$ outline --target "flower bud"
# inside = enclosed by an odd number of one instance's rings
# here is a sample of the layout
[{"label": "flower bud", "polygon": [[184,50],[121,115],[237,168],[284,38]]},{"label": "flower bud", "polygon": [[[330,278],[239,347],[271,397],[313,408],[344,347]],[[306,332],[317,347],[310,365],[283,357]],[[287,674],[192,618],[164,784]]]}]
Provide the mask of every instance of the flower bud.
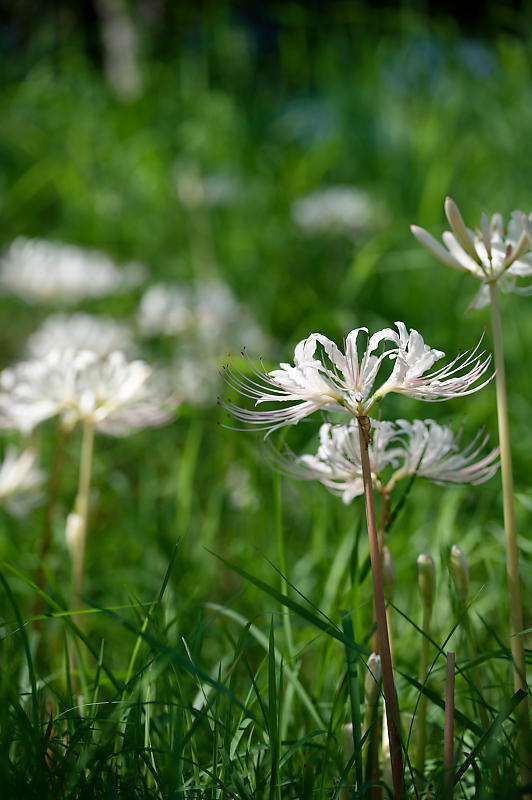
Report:
[{"label": "flower bud", "polygon": [[392,601],[395,589],[396,577],[392,557],[389,548],[384,544],[382,551],[382,565],[383,587],[384,594],[386,602]]},{"label": "flower bud", "polygon": [[379,687],[382,677],[380,656],[374,653],[371,653],[367,662],[367,668],[364,687],[365,691],[365,703],[367,707],[372,707],[377,701],[379,694]]},{"label": "flower bud", "polygon": [[420,554],[417,559],[418,575],[418,587],[421,595],[422,601],[425,606],[432,606],[435,592],[435,571],[433,559],[429,554]]},{"label": "flower bud", "polygon": [[467,563],[464,554],[457,545],[452,545],[449,563],[449,567],[451,575],[460,603],[465,604],[468,595],[469,581],[469,572]]},{"label": "flower bud", "polygon": [[67,547],[72,558],[73,558],[80,545],[81,540],[83,533],[83,519],[79,513],[72,512],[67,515],[65,535]]},{"label": "flower bud", "polygon": [[342,739],[344,755],[345,760],[348,761],[353,756],[354,750],[354,746],[353,727],[352,723],[347,723],[343,725],[341,730],[342,734]]}]

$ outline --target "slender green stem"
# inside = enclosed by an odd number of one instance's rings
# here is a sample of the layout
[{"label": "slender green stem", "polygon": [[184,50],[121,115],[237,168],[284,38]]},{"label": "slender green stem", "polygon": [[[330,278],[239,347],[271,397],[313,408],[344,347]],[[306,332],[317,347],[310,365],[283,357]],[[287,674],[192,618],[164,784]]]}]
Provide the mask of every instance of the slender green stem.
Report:
[{"label": "slender green stem", "polygon": [[[363,764],[361,740],[360,702],[357,657],[356,649],[346,642],[345,650],[347,669],[347,680],[349,693],[351,714],[352,730],[355,760],[356,785],[359,792],[364,783],[363,774]],[[354,642],[354,633],[351,619],[347,611],[342,611],[342,625],[345,638],[350,642]]]},{"label": "slender green stem", "polygon": [[[417,733],[415,753],[415,763],[416,769],[420,776],[420,787],[425,768],[426,736],[426,722],[427,698],[425,694],[421,693],[418,705],[417,714]],[[422,637],[419,676],[419,683],[424,686],[427,679],[429,663],[430,625],[432,606],[428,604],[423,604]]]},{"label": "slender green stem", "polygon": [[[59,490],[64,452],[64,447],[67,434],[59,421],[56,428],[55,443],[48,487],[48,495],[43,524],[43,532],[39,554],[40,566],[36,580],[36,584],[39,588],[44,590],[44,564],[52,542],[52,523]],[[39,600],[40,606],[42,609],[42,600]],[[41,612],[35,611],[36,614]]]},{"label": "slender green stem", "polygon": [[[471,667],[471,674],[474,685],[476,687],[479,698],[479,702],[473,701],[473,707],[479,713],[483,729],[486,731],[489,725],[489,721],[482,693],[482,681],[479,674],[479,670],[475,667]],[[468,609],[464,603],[463,610],[463,624],[467,647],[468,655],[471,662],[474,662],[477,657],[477,653],[472,633]]]},{"label": "slender green stem", "polygon": [[399,718],[395,690],[388,632],[382,576],[382,571],[374,504],[370,462],[368,449],[370,437],[370,419],[366,416],[360,416],[358,422],[362,470],[363,476],[369,544],[373,581],[375,608],[381,660],[383,689],[388,727],[394,791],[394,797],[398,800],[403,797],[405,793],[401,744],[399,732]]},{"label": "slender green stem", "polygon": [[[488,285],[490,292],[492,331],[496,373],[496,390],[500,453],[506,552],[506,560],[510,613],[510,640],[514,671],[514,691],[522,689],[526,691],[526,668],[523,636],[520,635],[523,629],[523,620],[519,568],[519,559],[516,528],[512,465],[503,344],[502,331],[498,298],[497,284],[493,283]],[[520,731],[519,736],[519,748],[522,766],[521,773],[523,784],[532,781],[532,764],[527,742],[530,736],[529,727],[528,697],[526,697],[516,711]]]},{"label": "slender green stem", "polygon": [[77,535],[73,546],[72,583],[72,609],[77,610],[82,609],[82,595],[86,542],[90,487],[94,438],[94,424],[86,421],[83,425],[78,491],[73,511],[78,515]]}]

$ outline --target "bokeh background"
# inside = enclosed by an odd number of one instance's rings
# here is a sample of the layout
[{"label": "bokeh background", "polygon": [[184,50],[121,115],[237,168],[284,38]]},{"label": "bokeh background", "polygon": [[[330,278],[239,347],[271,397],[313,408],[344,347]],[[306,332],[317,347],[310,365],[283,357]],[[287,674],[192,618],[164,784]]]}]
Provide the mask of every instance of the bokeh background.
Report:
[{"label": "bokeh background", "polygon": [[[276,477],[262,456],[260,434],[234,432],[219,425],[228,421],[216,404],[219,366],[244,345],[268,364],[290,360],[296,342],[316,330],[338,341],[360,324],[374,330],[401,320],[421,331],[428,343],[453,355],[476,344],[489,320],[489,309],[465,313],[478,285],[438,263],[412,238],[408,224],[417,223],[439,236],[444,227],[443,201],[450,193],[470,226],[478,224],[481,212],[532,211],[532,83],[531,10],[527,3],[431,4],[344,2],[310,3],[174,3],[169,0],[1,3],[0,42],[0,246],[5,253],[16,236],[37,237],[104,251],[119,264],[139,262],[145,267],[145,282],[128,292],[79,304],[86,311],[114,316],[138,329],[141,298],[152,284],[173,281],[197,291],[205,285],[220,289],[199,341],[190,344],[174,379],[177,392],[192,384],[172,425],[119,440],[97,439],[85,594],[94,603],[110,605],[153,598],[176,542],[180,545],[173,594],[191,618],[205,612],[204,601],[235,603],[243,613],[261,615],[261,600],[207,552],[207,547],[274,581]],[[390,541],[400,579],[397,604],[411,610],[416,554],[430,548],[446,583],[438,556],[457,541],[468,557],[481,610],[506,623],[503,593],[489,589],[505,585],[498,478],[475,490],[416,485]],[[282,479],[287,570],[292,581],[330,612],[348,584],[353,535],[363,514],[360,505],[345,507],[322,487]],[[530,452],[532,318],[528,298],[502,297],[524,577],[530,582]],[[437,406],[389,398],[383,416],[434,417],[458,429],[464,423],[468,439],[483,425],[497,438],[493,390]],[[5,290],[0,297],[0,360],[3,367],[24,356],[26,337],[63,304],[30,304]],[[70,573],[63,528],[76,491],[79,438],[69,439],[48,567],[48,590],[61,595]],[[27,575],[36,574],[41,523],[38,509],[29,523],[2,515],[0,554]],[[164,367],[182,345],[177,335],[138,339],[141,356]],[[54,442],[51,425],[35,434],[47,464]],[[317,422],[290,433],[295,448],[317,433]],[[222,326],[215,313],[224,302],[229,310]]]}]

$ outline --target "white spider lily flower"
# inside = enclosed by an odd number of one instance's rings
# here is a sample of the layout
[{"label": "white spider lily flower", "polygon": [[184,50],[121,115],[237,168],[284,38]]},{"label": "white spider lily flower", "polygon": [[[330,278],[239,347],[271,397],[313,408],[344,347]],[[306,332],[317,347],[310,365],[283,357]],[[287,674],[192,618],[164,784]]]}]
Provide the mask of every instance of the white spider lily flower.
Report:
[{"label": "white spider lily flower", "polygon": [[0,503],[4,505],[8,512],[16,516],[25,514],[40,502],[42,498],[41,490],[45,477],[43,471],[36,466],[36,453],[30,449],[19,452],[14,446],[8,446],[5,451],[3,460],[0,465]]},{"label": "white spider lily flower", "polygon": [[60,314],[52,315],[46,318],[38,330],[31,334],[27,343],[27,351],[30,358],[43,358],[51,351],[56,349],[89,350],[100,356],[105,356],[114,351],[130,351],[133,346],[133,334],[128,325],[116,321],[108,317],[100,317],[81,312],[70,315]]},{"label": "white spider lily flower", "polygon": [[13,242],[0,262],[0,288],[17,295],[28,302],[39,303],[56,302],[74,304],[88,298],[102,297],[114,292],[127,290],[139,284],[144,277],[144,269],[136,262],[120,268],[104,253],[86,250],[74,245],[51,241],[19,237]]},{"label": "white spider lily flower", "polygon": [[479,431],[472,441],[464,448],[460,449],[461,431],[456,436],[451,429],[432,420],[415,420],[411,422],[402,419],[395,421],[398,439],[403,449],[403,464],[392,477],[390,486],[405,477],[417,475],[437,484],[444,485],[456,484],[460,485],[467,484],[477,485],[490,479],[499,468],[499,448],[495,448],[479,458],[487,443],[489,436]]},{"label": "white spider lily flower", "polygon": [[[345,425],[322,424],[319,434],[320,444],[316,455],[305,454],[296,460],[292,473],[307,480],[318,480],[335,494],[341,497],[344,503],[348,504],[356,497],[362,495],[364,491],[358,427],[357,419],[352,419]],[[377,488],[381,486],[379,476],[389,464],[397,467],[400,450],[391,446],[397,435],[396,429],[392,422],[371,420],[371,441],[369,447],[369,453],[373,479]]]},{"label": "white spider lily flower", "polygon": [[501,214],[495,213],[490,222],[486,214],[482,213],[480,227],[473,231],[466,227],[457,205],[451,198],[447,197],[445,203],[445,212],[453,232],[447,230],[441,235],[446,248],[425,230],[415,225],[411,225],[412,233],[434,256],[447,265],[482,281],[482,285],[470,307],[480,309],[490,303],[488,284],[498,282],[503,291],[521,294],[532,294],[532,287],[516,287],[516,278],[532,276],[532,258],[531,245],[532,224],[525,214],[517,210],[512,212],[507,228],[505,228]]},{"label": "white spider lily flower", "polygon": [[[489,367],[491,356],[478,352],[479,345],[472,351],[459,356],[448,365],[427,375],[423,373],[445,354],[425,344],[420,334],[413,329],[408,333],[405,324],[397,321],[398,334],[388,327],[369,337],[363,356],[359,361],[357,339],[361,331],[367,333],[367,328],[359,328],[350,332],[346,338],[344,354],[330,339],[316,332],[297,344],[295,351],[294,366],[284,363],[279,369],[268,372],[263,365],[257,366],[244,354],[245,363],[251,373],[251,377],[240,369],[232,362],[224,367],[224,377],[229,386],[255,401],[255,406],[271,402],[282,403],[283,407],[271,410],[250,410],[241,408],[231,401],[220,401],[221,405],[236,418],[266,431],[266,435],[284,425],[293,424],[320,409],[329,410],[336,406],[356,417],[366,416],[378,400],[390,392],[398,392],[414,398],[430,401],[439,401],[475,392],[491,380],[492,376],[478,386],[478,381]],[[377,375],[385,359],[395,359],[394,367],[389,377],[372,393]],[[375,354],[381,344],[385,345],[379,355]]]},{"label": "white spider lily flower", "polygon": [[[490,479],[499,467],[497,447],[482,456],[488,437],[479,432],[468,446],[460,450],[460,433],[455,436],[449,427],[440,425],[433,420],[395,421],[397,422],[372,420],[369,454],[373,483],[377,491],[389,494],[399,481],[415,475],[441,485],[477,485]],[[317,480],[348,504],[364,491],[357,419],[353,419],[346,424],[323,423],[319,432],[320,443],[316,455],[306,454],[298,457],[287,448],[281,454],[272,446],[268,453],[269,460],[286,475],[306,480]],[[393,470],[391,477],[385,479],[389,469]]]},{"label": "white spider lily flower", "polygon": [[416,330],[412,329],[408,335],[404,323],[396,322],[399,333],[397,337],[398,350],[390,353],[390,358],[395,360],[394,368],[389,378],[375,393],[372,399],[372,403],[389,392],[402,393],[412,398],[430,402],[438,402],[478,391],[491,381],[493,374],[480,384],[478,382],[490,366],[492,355],[479,350],[483,336],[474,349],[459,355],[447,365],[428,374],[423,374],[444,356],[444,352],[430,348]]},{"label": "white spider lily flower", "polygon": [[[267,455],[273,466],[288,476],[306,480],[318,480],[333,493],[341,497],[345,504],[349,504],[354,498],[363,494],[363,486],[358,423],[357,419],[351,419],[347,424],[322,423],[318,434],[320,443],[316,455],[307,454],[297,457],[287,446],[281,454],[273,445],[268,450]],[[392,445],[397,436],[397,430],[392,422],[371,419],[371,440],[369,446],[370,461],[373,481],[377,489],[382,488],[380,477],[387,466],[398,467],[402,450]]]},{"label": "white spider lily flower", "polygon": [[92,351],[58,350],[50,351],[44,358],[19,363],[0,373],[0,409],[22,432],[28,432],[45,419],[58,415],[66,429],[72,429],[79,421],[94,424],[98,430],[111,435],[122,436],[140,428],[165,424],[171,417],[157,387],[148,382],[153,369],[143,361],[128,361],[123,353],[116,351],[102,358]]}]

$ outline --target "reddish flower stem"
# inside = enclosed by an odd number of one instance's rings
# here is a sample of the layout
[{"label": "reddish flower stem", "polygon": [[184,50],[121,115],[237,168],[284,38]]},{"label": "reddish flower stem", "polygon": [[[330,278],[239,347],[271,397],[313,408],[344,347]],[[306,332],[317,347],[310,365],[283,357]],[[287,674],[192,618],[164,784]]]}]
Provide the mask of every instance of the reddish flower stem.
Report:
[{"label": "reddish flower stem", "polygon": [[401,744],[399,732],[399,718],[394,683],[383,586],[381,560],[374,505],[370,462],[368,449],[370,438],[370,419],[366,416],[360,416],[358,420],[359,435],[369,544],[373,581],[375,609],[381,661],[383,689],[387,719],[394,792],[394,797],[399,800],[405,796],[405,788],[403,776],[403,766]]}]

